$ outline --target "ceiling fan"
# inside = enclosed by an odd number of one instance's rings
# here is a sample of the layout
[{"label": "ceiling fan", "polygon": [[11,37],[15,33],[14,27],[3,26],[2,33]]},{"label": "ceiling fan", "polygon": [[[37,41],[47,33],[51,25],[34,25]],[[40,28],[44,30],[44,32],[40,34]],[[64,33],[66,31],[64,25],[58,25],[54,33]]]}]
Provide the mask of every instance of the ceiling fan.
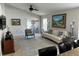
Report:
[{"label": "ceiling fan", "polygon": [[32,10],[39,11],[38,9],[32,7],[34,6],[30,5],[29,10],[30,11],[34,11]]}]

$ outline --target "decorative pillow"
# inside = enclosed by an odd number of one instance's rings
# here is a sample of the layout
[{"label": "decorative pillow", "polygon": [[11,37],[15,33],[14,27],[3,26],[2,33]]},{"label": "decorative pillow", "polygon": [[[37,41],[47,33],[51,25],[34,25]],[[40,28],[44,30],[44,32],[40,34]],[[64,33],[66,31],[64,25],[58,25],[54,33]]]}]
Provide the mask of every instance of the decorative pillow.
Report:
[{"label": "decorative pillow", "polygon": [[64,36],[69,37],[69,33],[66,31],[64,31],[63,34]]},{"label": "decorative pillow", "polygon": [[63,35],[63,32],[59,31],[58,33],[58,37],[59,36]]}]

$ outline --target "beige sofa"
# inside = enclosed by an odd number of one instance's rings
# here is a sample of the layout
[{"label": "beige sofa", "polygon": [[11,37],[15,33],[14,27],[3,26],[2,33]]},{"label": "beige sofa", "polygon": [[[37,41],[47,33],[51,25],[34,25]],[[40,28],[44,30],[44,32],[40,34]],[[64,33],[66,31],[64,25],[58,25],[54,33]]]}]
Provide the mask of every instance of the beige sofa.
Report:
[{"label": "beige sofa", "polygon": [[47,33],[42,33],[42,37],[49,39],[53,41],[58,44],[59,43],[63,42],[62,41],[62,37],[59,37],[55,35]]},{"label": "beige sofa", "polygon": [[63,42],[63,38],[65,38],[69,36],[69,35],[68,31],[64,31],[66,30],[62,31],[64,33],[60,36],[56,36],[58,35],[58,31],[54,31],[53,34],[51,34],[44,32],[42,33],[42,37],[49,39],[53,41],[58,44],[59,43]]}]

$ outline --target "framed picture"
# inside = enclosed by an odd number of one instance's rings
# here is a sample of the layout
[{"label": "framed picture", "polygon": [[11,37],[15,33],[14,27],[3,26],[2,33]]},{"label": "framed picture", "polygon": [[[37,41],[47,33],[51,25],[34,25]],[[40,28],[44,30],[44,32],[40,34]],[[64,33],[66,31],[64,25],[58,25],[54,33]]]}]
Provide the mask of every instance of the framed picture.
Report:
[{"label": "framed picture", "polygon": [[59,28],[66,28],[66,14],[59,14],[57,15],[53,15],[52,18],[52,27]]},{"label": "framed picture", "polygon": [[14,25],[21,25],[20,20],[21,19],[11,19],[11,24]]}]

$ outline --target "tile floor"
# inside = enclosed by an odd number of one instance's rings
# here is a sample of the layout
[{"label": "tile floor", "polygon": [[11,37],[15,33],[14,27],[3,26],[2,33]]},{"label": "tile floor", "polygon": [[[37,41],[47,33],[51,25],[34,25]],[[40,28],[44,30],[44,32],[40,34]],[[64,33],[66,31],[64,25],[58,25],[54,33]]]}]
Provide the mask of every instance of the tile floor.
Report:
[{"label": "tile floor", "polygon": [[13,53],[5,55],[6,56],[38,56],[38,49],[40,49],[45,47],[54,46],[52,45],[58,46],[56,44],[46,39],[42,38],[40,34],[36,34],[34,39],[26,39],[24,38],[26,37],[22,36],[15,38],[14,42],[15,52],[16,53]]}]

